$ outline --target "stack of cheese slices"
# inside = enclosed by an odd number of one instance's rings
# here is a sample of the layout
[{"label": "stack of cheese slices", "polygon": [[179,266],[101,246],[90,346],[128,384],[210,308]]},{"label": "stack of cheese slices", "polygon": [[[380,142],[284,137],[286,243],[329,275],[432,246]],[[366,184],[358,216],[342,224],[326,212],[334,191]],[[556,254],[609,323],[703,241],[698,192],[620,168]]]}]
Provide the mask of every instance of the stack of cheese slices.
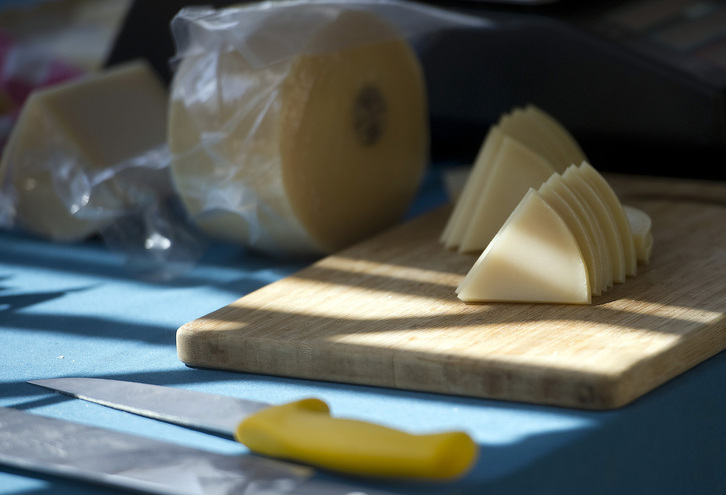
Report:
[{"label": "stack of cheese slices", "polygon": [[[507,115],[488,133],[470,176],[440,239],[447,247],[465,252],[484,250],[457,289],[458,298],[466,302],[483,302],[500,301],[586,304],[602,292],[636,274],[638,261],[648,262],[652,246],[651,222],[647,214],[633,207],[623,206],[606,180],[587,161],[574,140],[561,125],[542,111],[530,106]],[[516,118],[529,123],[516,126],[519,138],[509,129]]]}]

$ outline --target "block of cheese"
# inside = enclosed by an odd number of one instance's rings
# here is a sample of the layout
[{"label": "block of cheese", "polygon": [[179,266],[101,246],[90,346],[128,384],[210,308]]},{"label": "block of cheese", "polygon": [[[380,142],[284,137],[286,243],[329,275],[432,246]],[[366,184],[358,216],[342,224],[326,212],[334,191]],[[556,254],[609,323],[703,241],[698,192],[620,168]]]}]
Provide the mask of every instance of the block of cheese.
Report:
[{"label": "block of cheese", "polygon": [[14,193],[17,224],[34,233],[58,241],[77,241],[95,233],[118,215],[124,208],[132,203],[131,193],[114,180],[114,170],[123,163],[164,145],[166,140],[167,98],[166,89],[147,63],[134,61],[99,73],[34,92],[26,102],[5,148],[0,166],[0,183]]},{"label": "block of cheese", "polygon": [[[173,183],[192,219],[212,236],[236,242],[260,251],[284,255],[316,255],[335,251],[377,232],[400,220],[418,189],[428,157],[428,122],[424,79],[418,59],[406,40],[385,22],[372,14],[342,9],[333,14],[301,44],[299,54],[270,65],[256,66],[241,48],[198,50],[184,56],[172,82],[168,139],[172,157]],[[248,40],[246,47],[264,44],[271,34],[263,32],[261,40]]]},{"label": "block of cheese", "polygon": [[587,304],[592,301],[586,263],[576,240],[565,222],[537,191],[530,189],[491,242],[477,260],[457,289],[458,297],[465,302],[494,302],[498,301],[552,303]]}]

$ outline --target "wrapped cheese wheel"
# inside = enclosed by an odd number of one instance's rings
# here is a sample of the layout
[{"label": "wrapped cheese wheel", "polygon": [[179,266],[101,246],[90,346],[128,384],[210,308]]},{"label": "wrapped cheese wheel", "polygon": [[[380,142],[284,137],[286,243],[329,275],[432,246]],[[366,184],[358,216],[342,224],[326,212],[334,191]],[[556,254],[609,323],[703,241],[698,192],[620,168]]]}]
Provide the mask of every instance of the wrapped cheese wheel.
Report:
[{"label": "wrapped cheese wheel", "polygon": [[[273,254],[316,255],[332,252],[371,235],[400,220],[417,191],[428,157],[428,120],[423,75],[417,57],[405,39],[394,28],[373,13],[332,7],[280,13],[271,26],[259,27],[241,43],[242,27],[214,11],[205,15],[188,13],[181,26],[176,18],[175,33],[183,32],[187,48],[181,56],[172,84],[168,136],[175,187],[192,219],[211,235]],[[294,46],[282,46],[276,29],[293,30]]]},{"label": "wrapped cheese wheel", "polygon": [[23,107],[0,161],[0,193],[12,197],[12,220],[28,231],[45,238],[65,242],[78,241],[97,233],[131,208],[136,207],[150,196],[162,195],[168,187],[168,178],[157,170],[166,167],[166,126],[168,97],[162,82],[145,61],[131,62],[33,92]]}]

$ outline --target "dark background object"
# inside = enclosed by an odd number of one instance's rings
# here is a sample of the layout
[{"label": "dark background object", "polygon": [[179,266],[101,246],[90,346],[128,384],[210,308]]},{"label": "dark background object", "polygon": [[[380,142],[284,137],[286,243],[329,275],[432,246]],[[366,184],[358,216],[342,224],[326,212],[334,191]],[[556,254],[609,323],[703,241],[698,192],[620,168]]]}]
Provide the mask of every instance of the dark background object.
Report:
[{"label": "dark background object", "polygon": [[[426,74],[431,112],[433,160],[439,161],[472,162],[489,126],[513,106],[534,103],[557,118],[575,135],[593,164],[600,170],[641,174],[726,180],[726,100],[726,3],[693,0],[577,1],[562,0],[540,5],[529,5],[475,1],[448,2],[432,1],[425,3],[488,18],[497,23],[494,30],[460,30],[443,32],[417,45]],[[194,3],[183,0],[135,0],[130,9],[107,63],[112,64],[140,56],[148,59],[168,83],[172,76],[170,61],[175,51],[169,28],[170,21],[181,8]],[[210,5],[221,7],[240,2],[216,1]]]}]

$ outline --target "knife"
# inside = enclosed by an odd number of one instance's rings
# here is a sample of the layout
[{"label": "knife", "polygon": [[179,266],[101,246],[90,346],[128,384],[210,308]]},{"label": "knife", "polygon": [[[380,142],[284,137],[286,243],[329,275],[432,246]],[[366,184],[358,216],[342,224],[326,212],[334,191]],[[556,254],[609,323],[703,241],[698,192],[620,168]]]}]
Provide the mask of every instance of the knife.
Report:
[{"label": "knife", "polygon": [[115,380],[79,377],[35,380],[30,383],[89,401],[136,414],[212,433],[232,437],[256,453],[271,457],[293,461],[348,474],[392,478],[448,480],[462,476],[471,468],[478,455],[478,446],[466,433],[458,431],[417,435],[358,420],[333,418],[326,403],[318,399],[305,399],[282,405],[274,405],[224,396],[155,385]]},{"label": "knife", "polygon": [[339,482],[312,478],[313,469],[274,460],[246,455],[224,455],[144,437],[0,407],[0,464],[23,470],[159,495],[222,495],[247,494],[344,495],[392,495],[381,490],[374,490]]}]

